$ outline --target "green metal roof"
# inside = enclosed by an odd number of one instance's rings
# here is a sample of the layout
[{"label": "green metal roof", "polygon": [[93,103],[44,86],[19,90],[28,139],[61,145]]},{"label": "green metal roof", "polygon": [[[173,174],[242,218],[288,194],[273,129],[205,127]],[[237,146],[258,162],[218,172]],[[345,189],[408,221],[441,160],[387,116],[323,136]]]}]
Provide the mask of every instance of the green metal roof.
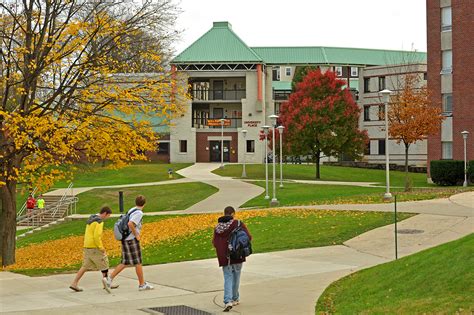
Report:
[{"label": "green metal roof", "polygon": [[292,90],[292,88],[291,81],[272,81],[272,88],[275,90]]},{"label": "green metal roof", "polygon": [[262,62],[262,59],[251,49],[232,31],[231,24],[228,22],[214,22],[212,28],[171,61],[172,63],[221,62]]}]

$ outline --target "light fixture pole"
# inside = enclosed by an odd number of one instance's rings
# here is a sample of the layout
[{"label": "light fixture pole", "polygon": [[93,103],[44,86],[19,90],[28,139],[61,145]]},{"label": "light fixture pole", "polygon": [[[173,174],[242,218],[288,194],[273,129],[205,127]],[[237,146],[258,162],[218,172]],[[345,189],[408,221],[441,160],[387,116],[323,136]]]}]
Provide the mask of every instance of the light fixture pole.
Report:
[{"label": "light fixture pole", "polygon": [[225,119],[221,118],[220,120],[221,126],[221,149],[220,147],[221,155],[221,163],[220,168],[223,169],[224,167],[223,161],[224,145],[224,127]]},{"label": "light fixture pole", "polygon": [[270,198],[268,194],[268,144],[267,140],[270,126],[264,125],[266,126],[262,126],[263,132],[264,130],[265,139],[264,143],[265,149],[265,168],[266,184],[265,195],[264,199],[268,200]]},{"label": "light fixture pole", "polygon": [[390,192],[389,166],[389,137],[388,114],[388,104],[390,99],[391,91],[387,89],[382,90],[378,93],[381,97],[384,104],[385,124],[385,149],[386,171],[386,192],[384,195],[384,199],[389,200],[392,198],[392,194]]},{"label": "light fixture pole", "polygon": [[285,127],[280,125],[280,126],[276,128],[278,129],[280,138],[279,141],[280,139],[279,145],[280,143],[280,186],[278,187],[283,188],[283,163],[282,146],[282,142],[283,132]]},{"label": "light fixture pole", "polygon": [[272,206],[277,206],[279,203],[277,199],[276,192],[276,163],[275,144],[276,140],[275,135],[275,131],[277,123],[278,115],[273,114],[269,116],[272,122],[272,150],[273,178],[273,197],[270,204]]},{"label": "light fixture pole", "polygon": [[246,172],[246,154],[247,150],[246,145],[246,139],[247,129],[246,131],[245,129],[241,131],[243,136],[244,142],[243,148],[244,146],[243,154],[243,166],[241,178],[246,178],[247,177]]},{"label": "light fixture pole", "polygon": [[464,142],[464,178],[463,187],[467,187],[468,186],[467,177],[467,140],[469,133],[467,130],[461,132]]}]

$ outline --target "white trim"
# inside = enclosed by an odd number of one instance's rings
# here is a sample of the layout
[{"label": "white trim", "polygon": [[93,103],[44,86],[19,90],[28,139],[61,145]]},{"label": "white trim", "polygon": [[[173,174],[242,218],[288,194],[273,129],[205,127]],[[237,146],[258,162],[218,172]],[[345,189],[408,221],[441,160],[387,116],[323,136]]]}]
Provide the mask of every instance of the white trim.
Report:
[{"label": "white trim", "polygon": [[232,141],[232,136],[223,136],[225,137],[217,136],[208,136],[207,141],[221,141],[223,139],[225,141]]}]

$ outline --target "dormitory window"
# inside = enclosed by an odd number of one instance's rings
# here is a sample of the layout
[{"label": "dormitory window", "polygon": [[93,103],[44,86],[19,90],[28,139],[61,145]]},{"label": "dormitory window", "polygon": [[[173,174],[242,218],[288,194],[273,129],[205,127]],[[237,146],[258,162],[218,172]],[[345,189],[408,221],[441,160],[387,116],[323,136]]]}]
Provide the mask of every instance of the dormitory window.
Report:
[{"label": "dormitory window", "polygon": [[379,109],[378,114],[378,120],[384,120],[385,118],[385,105],[379,105],[378,108]]},{"label": "dormitory window", "polygon": [[451,31],[452,27],[452,12],[451,7],[446,7],[441,9],[441,31]]},{"label": "dormitory window", "polygon": [[280,68],[281,67],[278,66],[274,67],[272,71],[273,77],[273,81],[280,81]]},{"label": "dormitory window", "polygon": [[291,67],[286,67],[285,71],[286,75],[287,76],[291,76]]},{"label": "dormitory window", "polygon": [[370,92],[370,78],[364,78],[364,93],[366,93]]},{"label": "dormitory window", "polygon": [[368,106],[364,106],[364,121],[370,121],[370,107]]},{"label": "dormitory window", "polygon": [[340,66],[336,66],[335,69],[336,76],[341,77],[343,74],[342,67]]},{"label": "dormitory window", "polygon": [[358,68],[356,67],[350,67],[351,71],[351,76],[354,77],[358,77]]},{"label": "dormitory window", "polygon": [[448,94],[443,94],[443,112],[447,113],[451,113],[452,111],[452,94],[450,93]]},{"label": "dormitory window", "polygon": [[180,153],[187,153],[187,140],[181,140],[179,141],[180,147]]},{"label": "dormitory window", "polygon": [[386,89],[386,81],[384,75],[383,77],[379,77],[379,91],[381,91],[385,89]]},{"label": "dormitory window", "polygon": [[445,73],[451,73],[452,71],[452,50],[446,50],[442,52],[442,74]]},{"label": "dormitory window", "polygon": [[382,139],[378,140],[378,154],[381,155],[385,155],[385,142],[386,144],[385,139]]},{"label": "dormitory window", "polygon": [[255,141],[253,140],[247,140],[246,143],[246,152],[249,153],[254,153],[255,151]]},{"label": "dormitory window", "polygon": [[453,158],[452,149],[452,142],[450,141],[448,142],[442,142],[442,159],[444,159],[449,160]]}]

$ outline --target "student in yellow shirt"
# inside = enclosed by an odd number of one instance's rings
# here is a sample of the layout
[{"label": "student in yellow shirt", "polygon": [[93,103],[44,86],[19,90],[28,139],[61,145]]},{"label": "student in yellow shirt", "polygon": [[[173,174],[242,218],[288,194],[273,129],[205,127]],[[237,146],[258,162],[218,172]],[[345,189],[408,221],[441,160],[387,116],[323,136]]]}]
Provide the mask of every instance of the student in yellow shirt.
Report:
[{"label": "student in yellow shirt", "polygon": [[[83,289],[78,287],[79,281],[87,270],[100,270],[104,279],[106,279],[108,275],[109,264],[107,254],[102,242],[102,235],[104,223],[104,220],[110,217],[112,211],[109,207],[105,206],[100,211],[98,214],[92,215],[88,219],[85,231],[84,240],[84,251],[83,264],[69,288],[74,291],[79,292],[83,291]],[[110,287],[104,286],[104,287],[110,294]]]}]

